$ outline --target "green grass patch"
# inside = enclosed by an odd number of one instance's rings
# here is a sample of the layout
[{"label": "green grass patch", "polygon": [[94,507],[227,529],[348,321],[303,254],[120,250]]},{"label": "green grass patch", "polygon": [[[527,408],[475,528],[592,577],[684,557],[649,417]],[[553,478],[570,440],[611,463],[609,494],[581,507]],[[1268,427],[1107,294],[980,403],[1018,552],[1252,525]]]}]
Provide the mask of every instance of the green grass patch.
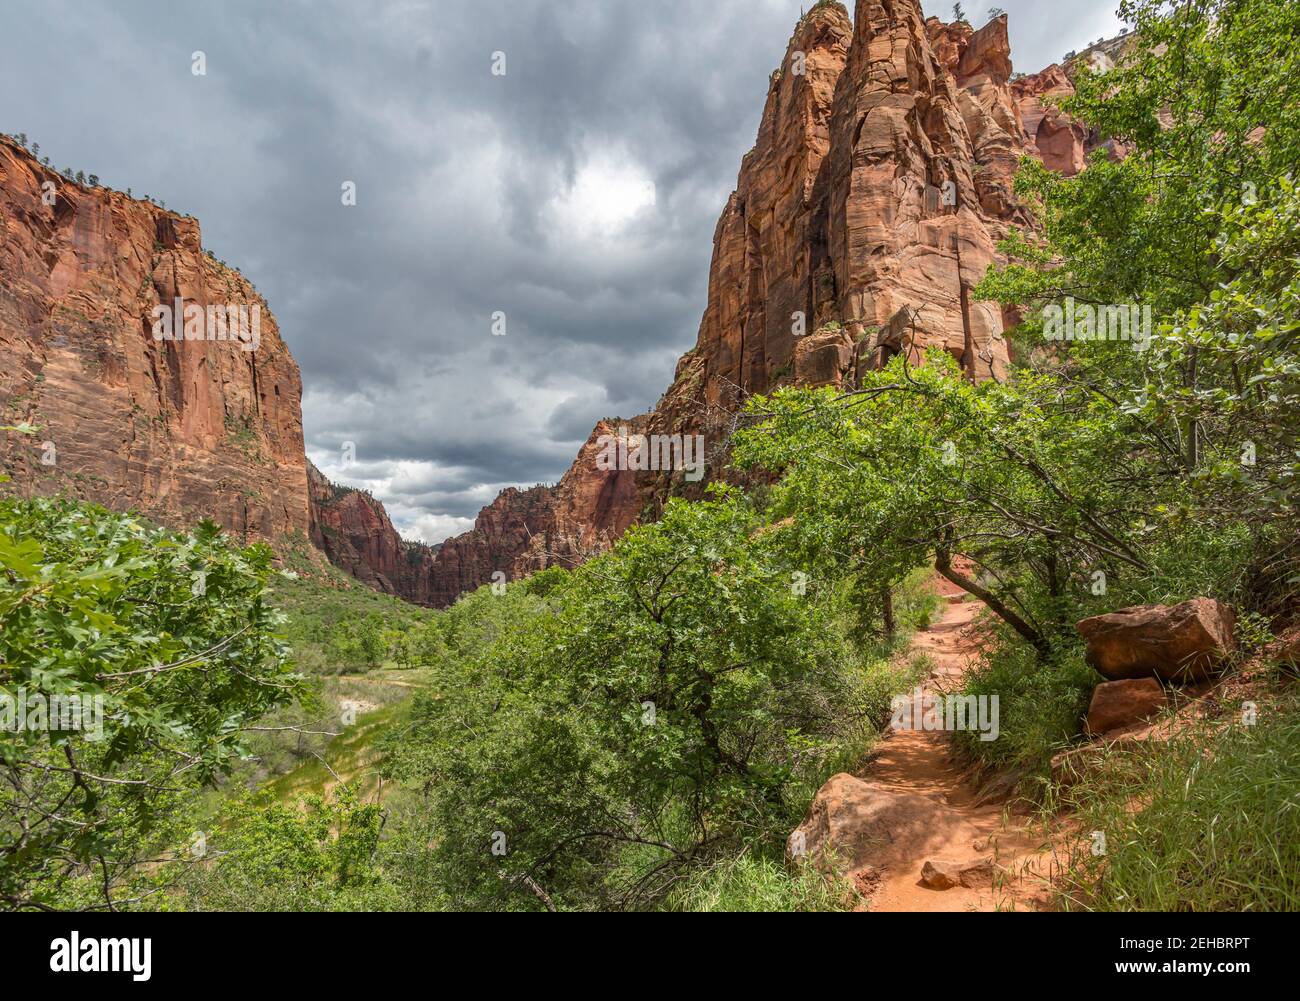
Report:
[{"label": "green grass patch", "polygon": [[[1075,884],[1063,894],[1063,905],[1075,909],[1137,911],[1292,911],[1300,909],[1300,712],[1294,695],[1280,704],[1261,708],[1256,725],[1242,725],[1240,711],[1186,730],[1167,743],[1154,742],[1108,754],[1095,774],[1065,797],[1079,810],[1081,839],[1073,854]],[[1094,831],[1105,837],[1105,854],[1093,855]]]},{"label": "green grass patch", "polygon": [[821,912],[848,910],[860,899],[843,881],[829,880],[807,862],[793,869],[780,862],[746,853],[692,871],[668,896],[664,909],[672,911],[715,912]]},{"label": "green grass patch", "polygon": [[966,696],[998,697],[999,733],[997,740],[983,741],[978,731],[958,731],[953,735],[960,748],[972,759],[990,770],[1019,769],[1042,776],[1048,772],[1051,757],[1078,737],[1091,693],[1102,678],[1083,662],[1081,650],[1061,652],[1054,661],[1043,662],[1029,645],[1003,637],[966,675],[959,694]]}]

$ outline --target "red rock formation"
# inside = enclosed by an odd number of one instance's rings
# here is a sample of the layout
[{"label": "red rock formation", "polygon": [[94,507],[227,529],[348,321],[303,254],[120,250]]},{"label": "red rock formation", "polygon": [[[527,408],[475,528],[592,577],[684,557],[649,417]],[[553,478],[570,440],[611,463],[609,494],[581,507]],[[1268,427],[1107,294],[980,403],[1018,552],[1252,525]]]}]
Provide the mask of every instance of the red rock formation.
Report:
[{"label": "red rock formation", "polygon": [[[1089,138],[1042,101],[1073,90],[1068,73],[1056,67],[1012,83],[1005,15],[979,29],[922,18],[918,0],[859,0],[853,20],[841,5],[820,3],[801,19],[770,82],[758,135],[715,229],[707,299],[697,338],[653,412],[628,422],[637,433],[705,435],[711,476],[725,474],[725,446],[743,398],[783,384],[842,384],[904,350],[917,360],[925,346],[944,347],[973,379],[1002,375],[1008,362],[1002,315],[994,303],[973,301],[970,291],[996,257],[995,245],[1011,225],[1027,223],[1010,185],[1019,157],[1030,152],[1068,173],[1080,169]],[[9,143],[0,147],[0,205],[7,219],[0,276],[0,349],[8,360],[0,386],[7,417],[43,425],[58,446],[59,466],[42,467],[30,442],[9,440],[2,455],[29,490],[68,487],[117,507],[134,506],[174,524],[207,514],[231,528],[267,535],[306,530],[333,561],[373,586],[424,604],[444,605],[503,571],[509,580],[551,565],[571,565],[612,544],[642,513],[656,513],[671,494],[695,495],[701,486],[676,472],[600,469],[598,438],[617,430],[602,422],[557,486],[506,491],[480,513],[473,529],[433,550],[401,543],[380,503],[364,494],[337,490],[316,473],[309,491],[302,442],[297,370],[270,321],[256,353],[226,343],[154,342],[146,320],[153,305],[179,295],[201,304],[256,297],[247,281],[201,254],[197,224],[116,193],[67,183]],[[39,200],[44,180],[59,190],[53,207]]]},{"label": "red rock formation", "polygon": [[1181,683],[1205,679],[1236,652],[1235,628],[1236,616],[1231,607],[1215,599],[1200,597],[1173,606],[1157,605],[1132,606],[1079,621],[1075,627],[1086,642],[1086,662],[1110,681],[1154,677],[1166,682]]},{"label": "red rock formation", "polygon": [[1068,176],[1078,173],[1085,165],[1087,155],[1100,146],[1106,148],[1112,158],[1122,158],[1127,152],[1121,144],[1103,140],[1097,134],[1059,110],[1056,104],[1075,93],[1074,78],[1085,69],[1102,74],[1112,68],[1134,44],[1135,35],[1126,35],[1102,41],[1067,59],[1064,66],[1054,63],[1038,73],[1011,81],[1011,91],[1030,144],[1030,151],[1050,168]]},{"label": "red rock formation", "polygon": [[[1023,122],[1023,89],[1013,88],[1005,15],[980,28],[923,19],[917,0],[860,0],[853,21],[839,4],[819,4],[801,20],[770,83],[755,146],[743,159],[736,186],[715,228],[707,301],[695,347],[679,361],[673,384],[642,423],[647,433],[701,432],[707,437],[711,477],[725,458],[725,442],[742,398],[784,384],[841,384],[905,349],[918,359],[925,346],[940,345],[956,356],[973,378],[1001,377],[1009,362],[999,306],[973,300],[969,292],[996,259],[995,243],[1027,219],[1013,197],[1011,182],[1021,156],[1035,151]],[[556,490],[508,491],[482,513],[472,532],[446,543],[434,566],[436,604],[485,582],[494,568],[510,574],[571,559],[614,538],[643,511],[657,511],[672,493],[694,493],[693,486],[662,474],[636,473],[611,496],[589,460],[590,443]],[[551,552],[556,537],[583,539],[557,560]]]},{"label": "red rock formation", "polygon": [[1074,94],[1074,87],[1064,70],[1057,63],[1040,72],[1014,81],[1012,88],[1026,132],[1033,144],[1033,152],[1049,167],[1067,176],[1072,176],[1082,170],[1085,164],[1088,130],[1046,100],[1058,101]]},{"label": "red rock formation", "polygon": [[945,890],[960,886],[970,888],[986,888],[991,885],[995,871],[995,865],[992,858],[976,858],[961,862],[934,859],[925,861],[921,871],[921,881],[926,887],[937,890]]},{"label": "red rock formation", "polygon": [[[10,139],[0,139],[0,402],[4,424],[27,421],[40,429],[33,438],[6,433],[0,440],[0,457],[14,489],[34,493],[67,492],[118,509],[135,508],[166,524],[188,527],[205,516],[236,532],[271,537],[308,530],[308,510],[298,368],[281,339],[269,308],[244,277],[203,253],[198,222],[108,189],[77,184],[46,168]],[[257,346],[230,340],[154,340],[152,308],[180,297],[187,305],[237,304],[261,309]]]},{"label": "red rock formation", "polygon": [[[453,603],[459,595],[492,580],[495,572],[503,572],[509,582],[550,566],[572,566],[609,547],[640,515],[637,476],[642,475],[633,469],[601,469],[602,436],[618,436],[620,428],[604,420],[597,425],[572,466],[555,486],[536,486],[527,490],[507,489],[479,513],[472,530],[443,542],[431,570],[430,603],[438,607]],[[631,435],[641,430],[641,423],[629,421]]]},{"label": "red rock formation", "polygon": [[828,5],[809,13],[797,27],[780,67],[772,75],[755,146],[743,159],[737,184],[716,226],[706,305],[696,345],[685,372],[680,367],[674,389],[685,379],[698,382],[698,398],[709,405],[732,405],[742,392],[761,391],[789,377],[793,370],[799,331],[809,333],[838,316],[834,303],[834,277],[826,245],[827,178],[822,166],[830,147],[831,111],[836,84],[847,58],[853,28],[841,7]]},{"label": "red rock formation", "polygon": [[934,18],[926,20],[926,29],[940,61],[955,80],[959,108],[971,138],[977,169],[973,172],[981,206],[993,217],[1027,222],[1018,211],[1012,191],[1012,180],[1026,149],[1026,137],[1019,110],[1009,82],[1012,72],[1006,14],[1002,14],[976,31],[965,21],[947,25]]},{"label": "red rock formation", "polygon": [[1085,732],[1091,735],[1099,735],[1148,720],[1166,706],[1166,695],[1161,685],[1155,678],[1147,677],[1103,682],[1094,688],[1085,722]]},{"label": "red rock formation", "polygon": [[[960,89],[959,82],[937,58],[915,0],[885,4],[864,0],[858,4],[850,56],[835,90],[829,170],[828,245],[835,273],[836,308],[848,334],[880,360],[910,344],[915,352],[926,345],[942,346],[960,358],[967,372],[976,379],[1003,374],[1008,360],[999,307],[992,303],[973,301],[968,293],[995,259],[994,243],[1006,233],[1006,223],[1018,217],[1009,196],[993,197],[1015,160],[1004,151],[1021,143],[1014,117],[1007,118],[1008,132],[980,100]],[[966,66],[991,108],[999,106],[989,94],[1004,86],[1010,59],[996,57],[996,50],[1005,51],[1005,24],[1000,20],[970,37],[980,40],[982,54]],[[989,184],[975,180],[982,172],[990,176]]]},{"label": "red rock formation", "polygon": [[433,567],[437,548],[402,540],[393,526],[382,503],[365,492],[334,485],[309,462],[310,539],[334,564],[375,589],[423,605],[433,604]]}]

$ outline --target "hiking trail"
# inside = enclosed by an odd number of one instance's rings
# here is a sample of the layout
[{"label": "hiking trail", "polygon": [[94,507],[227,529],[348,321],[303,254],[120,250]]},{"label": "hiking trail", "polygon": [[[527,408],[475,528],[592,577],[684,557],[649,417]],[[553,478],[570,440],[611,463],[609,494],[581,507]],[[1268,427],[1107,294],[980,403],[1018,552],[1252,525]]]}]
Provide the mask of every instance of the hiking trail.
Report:
[{"label": "hiking trail", "polygon": [[[1046,875],[1052,863],[1051,844],[1041,829],[1034,830],[1024,817],[1015,816],[1003,802],[980,802],[980,789],[973,776],[956,764],[948,733],[911,729],[888,732],[855,774],[879,788],[923,798],[916,822],[893,825],[889,844],[879,854],[878,876],[866,888],[868,899],[860,909],[874,911],[938,911],[1042,909],[1051,901]],[[979,653],[979,638],[975,620],[986,606],[941,577],[936,586],[944,602],[942,617],[930,627],[914,634],[909,653],[929,655],[933,668],[921,687],[926,694],[940,695],[957,689],[961,678]],[[991,858],[994,874],[970,887],[959,885],[943,890],[927,887],[920,876],[927,861],[966,862]]]}]

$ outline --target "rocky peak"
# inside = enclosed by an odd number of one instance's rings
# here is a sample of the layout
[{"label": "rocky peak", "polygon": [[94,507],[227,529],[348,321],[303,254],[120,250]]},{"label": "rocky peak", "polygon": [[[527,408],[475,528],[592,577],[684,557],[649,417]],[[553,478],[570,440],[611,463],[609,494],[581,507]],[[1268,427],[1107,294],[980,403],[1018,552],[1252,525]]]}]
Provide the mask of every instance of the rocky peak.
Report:
[{"label": "rocky peak", "polygon": [[[860,1],[853,18],[837,3],[818,3],[799,23],[769,84],[755,145],[742,159],[736,185],[716,225],[707,299],[695,345],[679,362],[673,382],[653,411],[636,422],[647,434],[703,433],[712,477],[743,398],[783,384],[847,384],[905,349],[917,360],[926,345],[950,350],[973,379],[1002,376],[1009,362],[1000,307],[971,297],[1010,227],[1030,222],[1011,192],[1020,156],[1037,152],[1022,120],[1021,92],[1014,89],[1005,15],[980,28],[924,19],[917,0]],[[645,512],[656,512],[670,495],[698,489],[662,472],[628,472],[612,483],[597,472],[591,450],[599,427],[557,488],[506,492],[481,513],[472,531],[445,544],[434,566],[436,604],[487,581],[494,568],[518,572],[581,558],[591,547],[602,548]]]},{"label": "rocky peak", "polygon": [[644,418],[623,422],[616,419],[599,421],[571,467],[554,487],[541,485],[525,490],[508,488],[478,514],[473,530],[443,542],[431,569],[430,603],[438,607],[453,603],[460,594],[493,580],[495,572],[505,575],[498,580],[513,581],[550,566],[572,566],[607,548],[633,524],[642,511],[636,469],[603,469],[600,460],[605,441],[618,437],[624,427],[629,435],[644,430]]}]

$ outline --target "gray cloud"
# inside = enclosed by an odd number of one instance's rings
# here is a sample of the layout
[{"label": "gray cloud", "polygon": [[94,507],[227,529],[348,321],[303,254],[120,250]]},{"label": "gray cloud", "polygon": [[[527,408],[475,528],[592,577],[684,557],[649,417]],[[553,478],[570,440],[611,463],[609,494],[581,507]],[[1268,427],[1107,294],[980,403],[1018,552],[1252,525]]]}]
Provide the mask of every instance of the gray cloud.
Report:
[{"label": "gray cloud", "polygon": [[[433,541],[460,529],[502,486],[557,480],[598,417],[643,412],[669,384],[677,355],[692,344],[703,308],[713,225],[756,130],[768,74],[780,59],[802,4],[785,0],[716,0],[649,4],[636,0],[485,0],[464,4],[393,0],[382,4],[135,1],[86,5],[65,0],[22,0],[9,6],[0,47],[0,128],[33,137],[59,167],[92,170],[113,187],[147,193],[201,219],[206,246],[244,271],[267,297],[303,373],[308,451],[328,475],[375,491],[403,531]],[[1069,9],[1007,0],[1017,65],[1032,71],[1114,28],[1107,1],[1083,0]],[[359,463],[344,469],[338,458],[343,441],[356,442]],[[493,312],[507,314],[507,336],[490,336]],[[340,185],[357,184],[357,206],[340,205]],[[195,49],[206,53],[207,77],[189,71]],[[489,72],[495,51],[506,53],[506,76]],[[950,7],[927,3],[927,11],[949,17]],[[985,7],[967,6],[977,24]]]}]

